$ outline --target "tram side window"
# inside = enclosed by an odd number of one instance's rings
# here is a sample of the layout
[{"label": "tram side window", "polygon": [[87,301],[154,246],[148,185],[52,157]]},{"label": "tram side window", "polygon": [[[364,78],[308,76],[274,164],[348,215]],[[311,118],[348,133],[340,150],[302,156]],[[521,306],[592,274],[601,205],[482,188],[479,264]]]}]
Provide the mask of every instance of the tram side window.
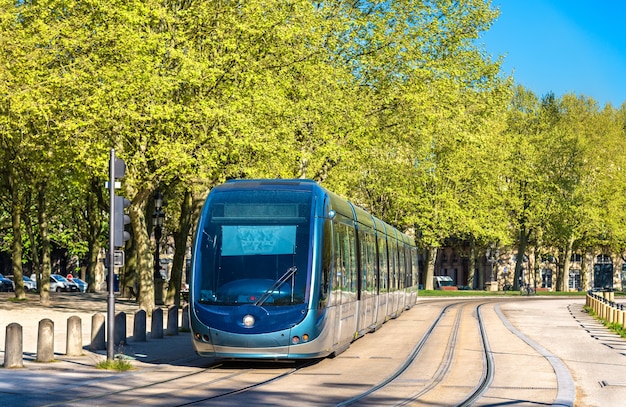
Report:
[{"label": "tram side window", "polygon": [[400,242],[398,249],[398,253],[399,273],[399,277],[398,282],[400,290],[401,289],[405,288],[406,280],[406,270],[407,272],[405,257],[404,244]]},{"label": "tram side window", "polygon": [[375,243],[373,235],[360,230],[359,232],[361,255],[361,264],[362,270],[361,274],[363,279],[363,290],[369,292],[375,292],[376,290],[375,284],[376,274],[375,266],[376,264],[376,260]]},{"label": "tram side window", "polygon": [[391,240],[389,247],[389,253],[390,259],[389,257],[390,271],[389,269],[390,275],[390,290],[394,291],[398,289],[398,249],[396,240]]},{"label": "tram side window", "polygon": [[333,256],[333,249],[332,245],[333,241],[332,237],[332,224],[328,219],[324,224],[322,243],[322,270],[320,284],[320,292],[319,307],[320,309],[325,307],[328,299],[332,275],[333,261],[332,254]]},{"label": "tram side window", "polygon": [[417,287],[419,284],[419,278],[418,259],[417,247],[412,247],[410,248],[411,268],[412,279],[411,282],[411,286],[415,285]]},{"label": "tram side window", "polygon": [[335,240],[335,263],[336,277],[337,281],[335,287],[341,291],[342,301],[345,302],[354,297],[356,290],[356,256],[354,231],[346,225],[341,223],[335,223],[334,242]]},{"label": "tram side window", "polygon": [[346,253],[348,254],[347,259],[348,260],[347,264],[350,277],[349,281],[349,285],[346,290],[351,294],[350,299],[355,299],[357,290],[357,277],[358,269],[357,271],[356,244],[356,237],[353,229],[346,226],[345,229],[347,239],[345,240],[347,247]]},{"label": "tram side window", "polygon": [[387,282],[388,284],[388,274],[389,276],[388,267],[387,242],[384,236],[378,238],[378,245],[379,249],[378,252],[378,256],[380,275],[380,292],[383,293],[388,291]]},{"label": "tram side window", "polygon": [[346,269],[344,260],[345,256],[342,242],[341,225],[339,224],[335,224],[333,233],[334,253],[334,271],[335,269],[333,285],[333,301],[336,305],[341,304],[342,291],[344,286],[345,272]]}]

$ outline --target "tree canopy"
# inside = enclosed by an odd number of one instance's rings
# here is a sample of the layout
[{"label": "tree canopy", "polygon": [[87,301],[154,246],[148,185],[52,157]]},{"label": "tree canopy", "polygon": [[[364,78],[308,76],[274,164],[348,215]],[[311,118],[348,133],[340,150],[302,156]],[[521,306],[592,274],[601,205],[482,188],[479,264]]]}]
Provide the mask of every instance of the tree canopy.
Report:
[{"label": "tree canopy", "polygon": [[500,61],[487,55],[479,40],[499,14],[487,0],[392,1],[184,1],[46,0],[34,2],[0,0],[0,153],[5,164],[0,172],[0,249],[12,253],[13,274],[21,273],[22,261],[46,267],[51,242],[92,263],[107,234],[106,181],[109,151],[112,147],[128,166],[121,193],[130,199],[133,241],[127,249],[143,307],[150,310],[154,304],[151,229],[152,200],[156,191],[163,191],[169,203],[166,230],[179,236],[177,251],[183,254],[198,204],[212,186],[231,178],[312,178],[359,204],[393,225],[414,231],[421,246],[432,253],[452,239],[470,241],[481,249],[493,242],[518,245],[522,253],[530,242],[566,252],[579,247],[609,246],[618,251],[624,248],[623,156],[626,108],[600,107],[591,99],[575,95],[537,97],[500,72]]}]

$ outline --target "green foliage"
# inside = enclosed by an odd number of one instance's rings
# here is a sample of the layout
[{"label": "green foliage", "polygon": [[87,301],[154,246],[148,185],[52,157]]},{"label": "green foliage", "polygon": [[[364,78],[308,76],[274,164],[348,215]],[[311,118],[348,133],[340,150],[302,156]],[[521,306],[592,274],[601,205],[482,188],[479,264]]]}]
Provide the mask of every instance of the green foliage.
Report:
[{"label": "green foliage", "polygon": [[[251,0],[244,2],[199,2],[116,0],[19,2],[0,0],[0,127],[0,235],[0,250],[7,251],[12,241],[12,215],[22,214],[24,259],[41,252],[42,234],[79,257],[106,241],[107,199],[104,189],[111,147],[129,166],[120,192],[130,199],[133,236],[141,285],[151,283],[150,200],[157,189],[168,197],[166,230],[175,231],[188,217],[178,209],[185,193],[192,190],[197,203],[213,185],[231,178],[311,178],[348,197],[393,225],[414,230],[422,247],[437,248],[451,240],[472,241],[480,251],[494,241],[503,246],[527,239],[529,244],[558,248],[609,247],[620,250],[626,247],[624,135],[626,107],[599,109],[593,100],[572,95],[539,98],[523,87],[512,87],[512,80],[500,71],[501,59],[492,59],[478,42],[499,13],[483,1],[381,2]],[[148,286],[142,286],[142,296],[154,291]],[[12,191],[10,177],[20,179]],[[149,310],[150,297],[141,300]]]},{"label": "green foliage", "polygon": [[128,371],[133,369],[133,365],[129,360],[122,358],[116,358],[112,360],[106,359],[101,361],[97,363],[95,367],[98,369],[107,370],[124,371]]}]

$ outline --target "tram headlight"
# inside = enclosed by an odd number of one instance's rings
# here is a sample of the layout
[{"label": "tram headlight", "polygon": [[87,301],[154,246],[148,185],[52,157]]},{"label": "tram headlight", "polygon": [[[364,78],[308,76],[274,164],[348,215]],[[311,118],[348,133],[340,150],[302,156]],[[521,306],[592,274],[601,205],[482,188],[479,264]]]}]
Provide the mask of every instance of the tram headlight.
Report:
[{"label": "tram headlight", "polygon": [[297,344],[301,342],[307,342],[309,339],[309,335],[307,334],[303,334],[302,337],[297,336],[293,336],[291,340],[292,344]]},{"label": "tram headlight", "polygon": [[244,326],[247,327],[251,327],[254,325],[255,321],[255,320],[254,316],[248,314],[244,316],[242,321]]}]

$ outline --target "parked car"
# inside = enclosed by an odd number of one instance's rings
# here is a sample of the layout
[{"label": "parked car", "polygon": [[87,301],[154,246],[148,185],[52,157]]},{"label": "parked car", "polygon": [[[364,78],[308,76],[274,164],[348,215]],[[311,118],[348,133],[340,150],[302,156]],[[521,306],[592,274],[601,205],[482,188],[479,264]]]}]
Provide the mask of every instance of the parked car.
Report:
[{"label": "parked car", "polygon": [[68,280],[72,282],[78,286],[80,292],[85,293],[88,286],[87,282],[84,281],[77,277],[75,277],[69,278],[69,276],[68,276]]},{"label": "parked car", "polygon": [[50,274],[50,291],[61,292],[61,291],[70,292],[78,292],[79,290],[78,285],[70,281],[64,277],[58,274]]},{"label": "parked car", "polygon": [[[36,281],[34,281],[28,277],[27,276],[23,276],[23,286],[25,291],[28,292],[32,292],[36,291],[37,288]],[[15,276],[7,276],[13,281],[13,285],[15,289],[14,277]]]},{"label": "parked car", "polygon": [[5,292],[10,292],[14,291],[14,287],[13,283],[10,279],[6,278],[1,274],[0,275],[0,291]]},{"label": "parked car", "polygon": [[26,276],[23,276],[24,286],[24,288],[28,291],[33,292],[37,290],[37,286],[36,281],[33,280]]}]

